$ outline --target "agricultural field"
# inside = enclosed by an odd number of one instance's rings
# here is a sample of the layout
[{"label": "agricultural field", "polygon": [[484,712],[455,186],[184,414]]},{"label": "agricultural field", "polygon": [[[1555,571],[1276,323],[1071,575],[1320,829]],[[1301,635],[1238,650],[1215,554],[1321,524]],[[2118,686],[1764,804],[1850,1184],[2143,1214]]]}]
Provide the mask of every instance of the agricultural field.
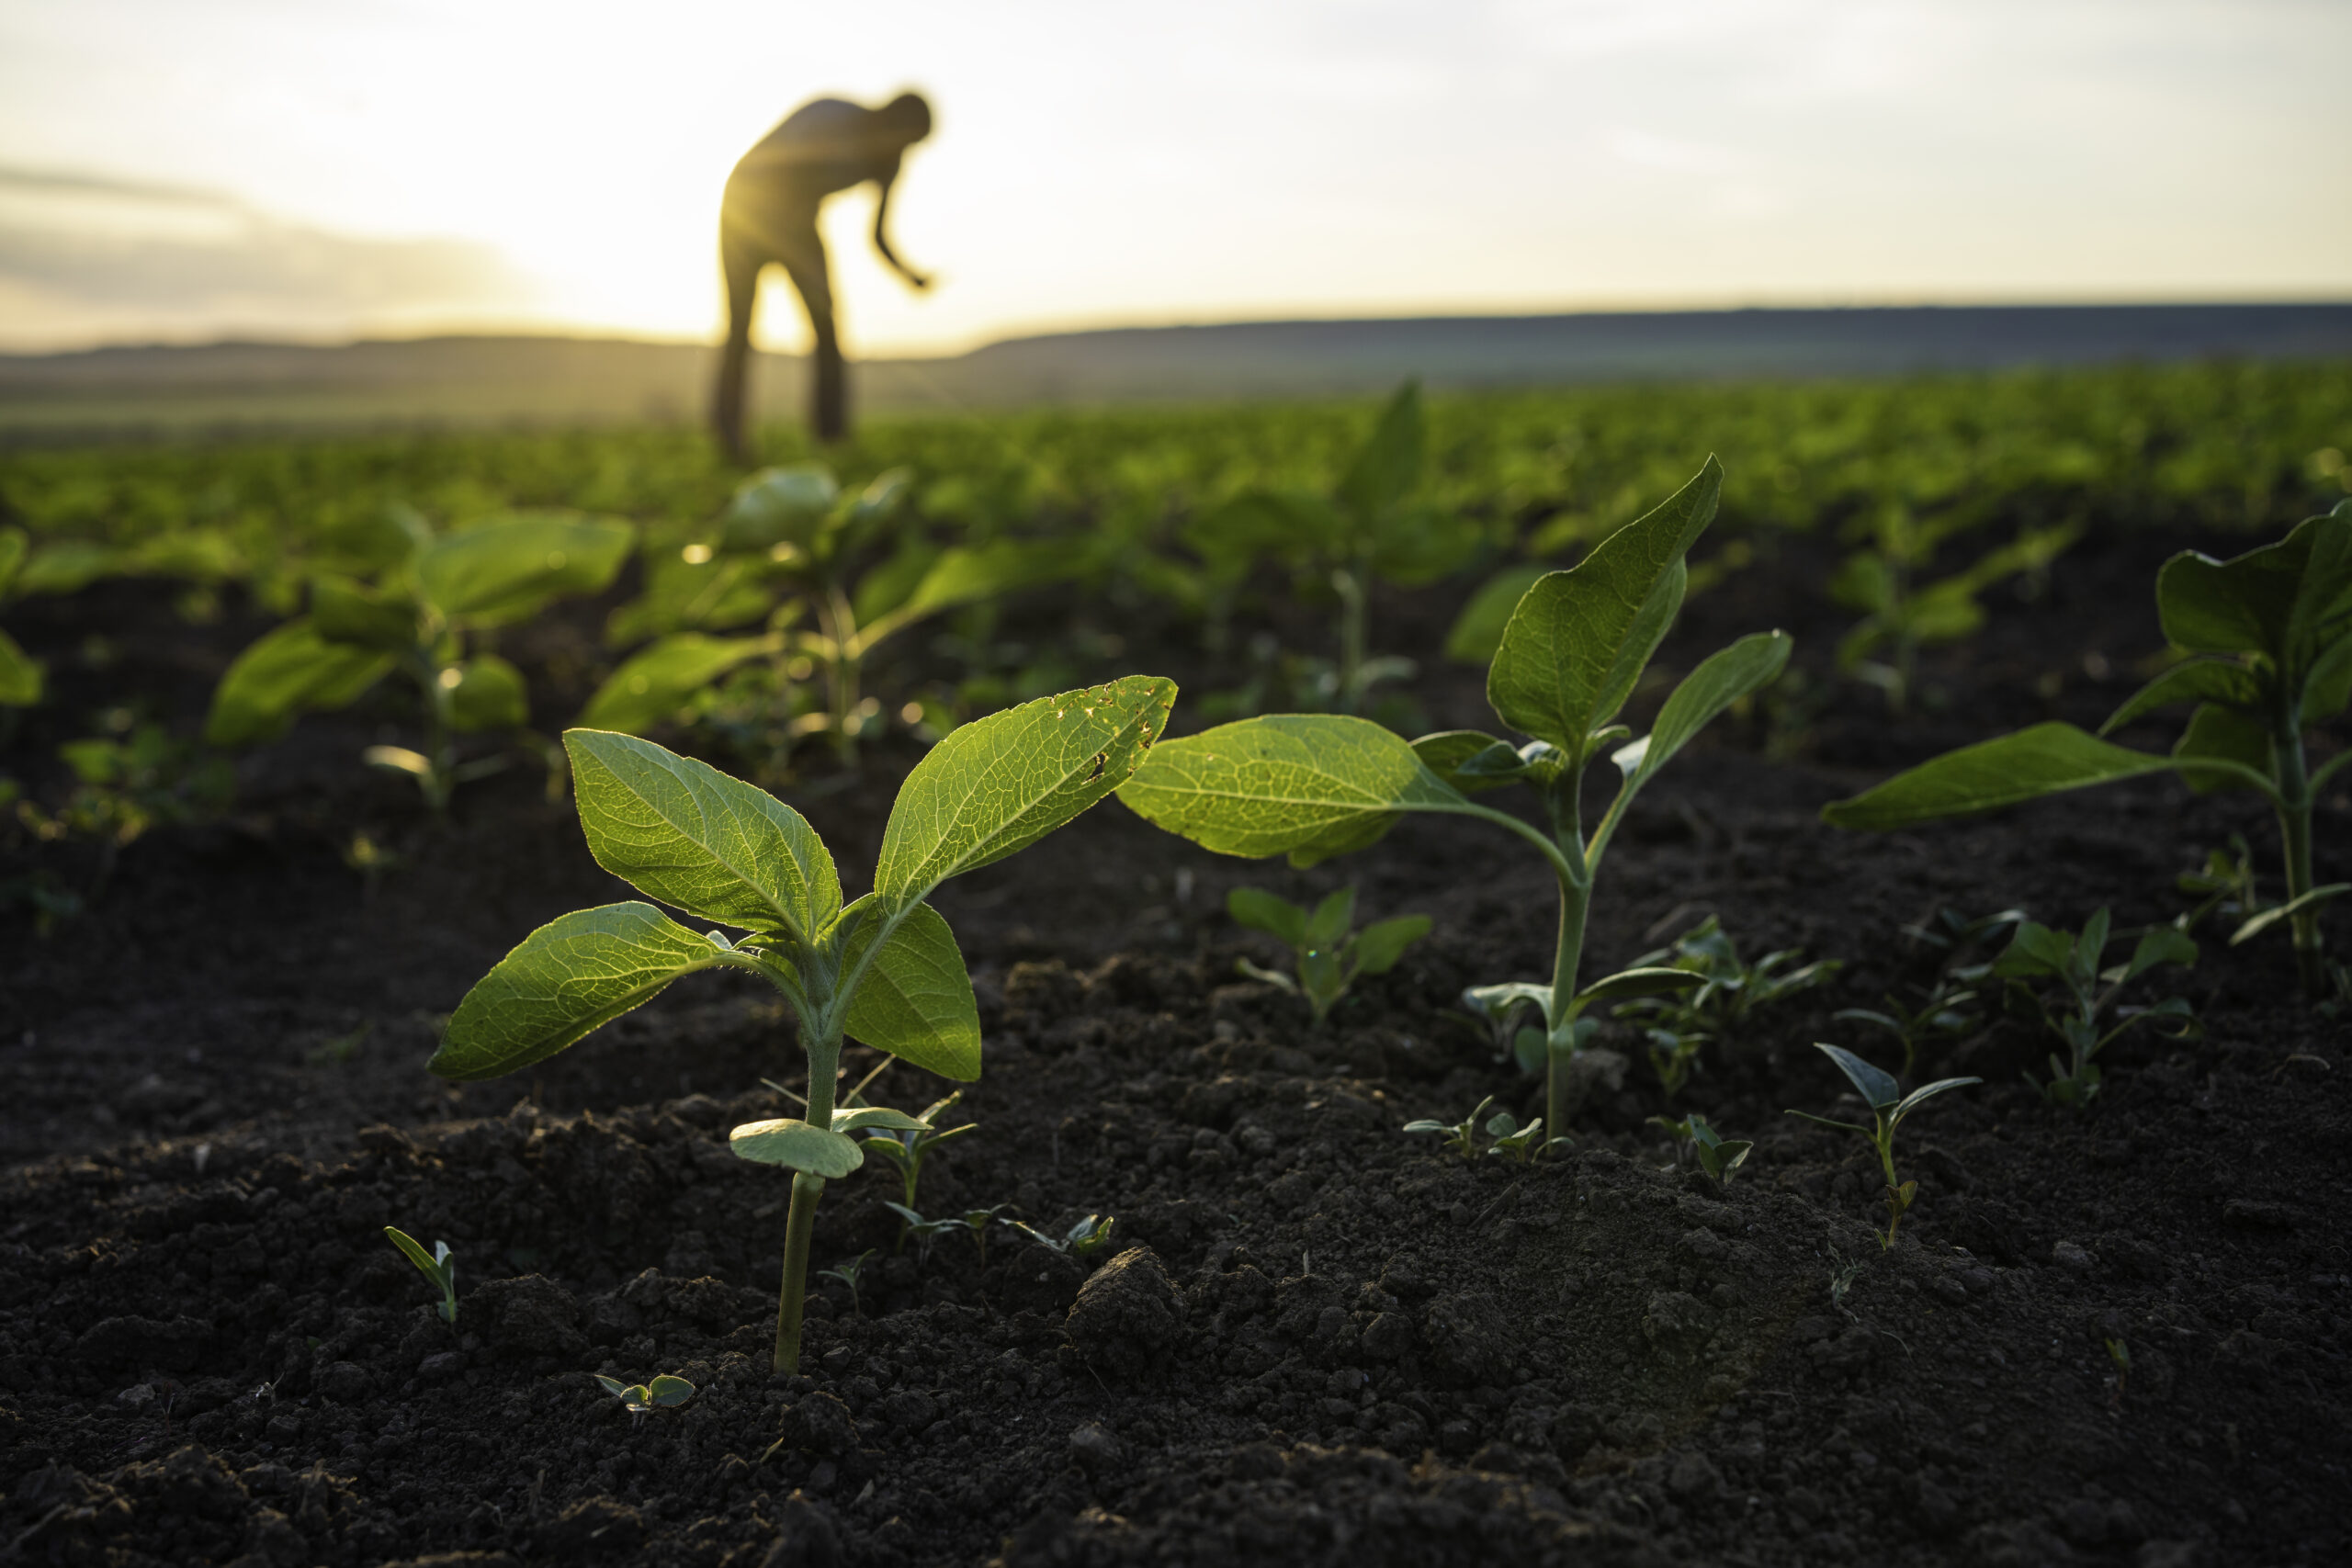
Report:
[{"label": "agricultural field", "polygon": [[747,472],[684,430],[454,432],[7,451],[0,473],[0,1560],[115,1565],[632,1562],[733,1568],[861,1563],[2335,1563],[2352,1554],[2352,1248],[2341,1212],[2352,1088],[2352,364],[2142,367],[1849,383],[1645,387],[892,421],[822,453],[775,429]]}]

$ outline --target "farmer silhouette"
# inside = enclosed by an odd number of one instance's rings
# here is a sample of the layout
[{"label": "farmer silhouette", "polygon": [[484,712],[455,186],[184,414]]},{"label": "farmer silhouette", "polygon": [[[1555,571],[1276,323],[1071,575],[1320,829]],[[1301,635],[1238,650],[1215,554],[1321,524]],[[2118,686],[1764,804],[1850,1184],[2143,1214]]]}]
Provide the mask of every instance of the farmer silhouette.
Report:
[{"label": "farmer silhouette", "polygon": [[720,253],[729,300],[729,336],[723,352],[713,416],[718,438],[732,458],[744,457],[744,382],[759,274],[771,262],[782,265],[801,298],[814,335],[812,427],[820,440],[839,440],[847,431],[845,369],[839,342],[827,257],[817,222],[824,197],[872,180],[879,189],[872,240],[879,254],[916,289],[927,288],[931,279],[907,266],[891,249],[886,231],[891,192],[905,150],[927,137],[933,125],[930,107],[921,96],[905,92],[877,110],[830,96],[812,100],[793,112],[738,162],[726,185],[720,225]]}]

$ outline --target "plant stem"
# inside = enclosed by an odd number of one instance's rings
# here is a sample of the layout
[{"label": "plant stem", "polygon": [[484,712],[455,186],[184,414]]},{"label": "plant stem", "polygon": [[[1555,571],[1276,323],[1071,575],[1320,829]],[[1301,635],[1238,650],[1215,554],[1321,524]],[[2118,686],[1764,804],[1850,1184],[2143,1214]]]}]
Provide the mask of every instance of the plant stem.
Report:
[{"label": "plant stem", "polygon": [[[2312,799],[2300,724],[2299,702],[2281,704],[2281,711],[2273,716],[2271,741],[2274,776],[2278,784],[2276,811],[2281,830],[2289,901],[2300,897],[2312,887]],[[2290,917],[2300,981],[2308,998],[2318,1000],[2327,989],[2319,933],[2320,910],[2310,907]]]},{"label": "plant stem", "polygon": [[1340,599],[1340,641],[1335,695],[1339,712],[1353,715],[1359,706],[1361,672],[1364,660],[1366,638],[1366,608],[1365,572],[1359,562],[1334,569],[1330,580]]},{"label": "plant stem", "polygon": [[[824,1179],[804,1172],[795,1172],[788,1213],[773,1364],[775,1372],[797,1373],[801,1348],[808,1260],[816,1209],[825,1184]],[[829,1040],[813,1043],[808,1051],[809,1071],[808,1103],[804,1119],[814,1126],[831,1128],[834,1105],[834,1079],[842,1043],[838,1032]]]},{"label": "plant stem", "polygon": [[1570,1083],[1576,1055],[1574,999],[1589,904],[1592,879],[1581,839],[1580,814],[1581,767],[1566,770],[1555,783],[1549,801],[1556,841],[1562,853],[1559,870],[1561,906],[1552,983],[1552,1006],[1546,1010],[1546,1124],[1553,1138],[1566,1136]]}]

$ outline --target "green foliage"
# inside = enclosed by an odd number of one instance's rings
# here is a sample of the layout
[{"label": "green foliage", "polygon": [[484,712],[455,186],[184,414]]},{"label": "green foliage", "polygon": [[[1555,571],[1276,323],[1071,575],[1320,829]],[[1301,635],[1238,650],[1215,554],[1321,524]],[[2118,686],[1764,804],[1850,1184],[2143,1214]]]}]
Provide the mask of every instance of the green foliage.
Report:
[{"label": "green foliage", "polygon": [[646,1384],[628,1385],[602,1374],[594,1374],[595,1382],[608,1393],[620,1400],[628,1413],[639,1420],[656,1409],[675,1407],[684,1404],[695,1393],[695,1386],[684,1378],[673,1374],[658,1375]]},{"label": "green foliage", "polygon": [[[779,769],[802,739],[830,734],[843,763],[854,762],[858,739],[883,727],[883,704],[863,693],[867,660],[880,645],[928,617],[1069,575],[1079,559],[1068,547],[1007,539],[944,547],[911,521],[912,490],[904,469],[887,471],[857,493],[845,492],[824,464],[807,463],[763,470],[744,480],[710,528],[684,545],[666,534],[651,543],[644,595],[615,615],[610,632],[624,644],[657,633],[616,670],[589,701],[581,723],[639,733],[697,704],[742,735],[765,737],[763,748]],[[737,671],[752,676],[735,697],[712,688]],[[805,682],[821,671],[821,704]],[[756,633],[720,636],[755,623]]]},{"label": "green foliage", "polygon": [[1474,1160],[1485,1150],[1482,1136],[1482,1120],[1493,1103],[1493,1096],[1484,1098],[1462,1122],[1451,1123],[1430,1118],[1419,1119],[1405,1124],[1403,1131],[1408,1134],[1433,1134],[1439,1135],[1446,1151]]},{"label": "green foliage", "polygon": [[1729,1186],[1736,1170],[1746,1162],[1753,1149],[1752,1141],[1723,1139],[1704,1116],[1694,1111],[1679,1120],[1653,1115],[1648,1121],[1671,1134],[1677,1141],[1678,1156],[1693,1159],[1707,1177],[1720,1187]]},{"label": "green foliage", "polygon": [[1240,887],[1227,892],[1227,913],[1238,924],[1272,935],[1292,948],[1295,973],[1266,969],[1245,959],[1237,961],[1239,972],[1306,998],[1317,1022],[1321,1022],[1359,976],[1383,974],[1393,968],[1411,944],[1428,934],[1432,922],[1425,916],[1398,917],[1353,931],[1354,889],[1351,886],[1328,895],[1311,912],[1261,888]]},{"label": "green foliage", "polygon": [[926,1162],[943,1143],[975,1130],[977,1122],[941,1130],[938,1120],[960,1101],[963,1090],[958,1089],[934,1102],[915,1118],[922,1125],[910,1129],[876,1128],[864,1136],[865,1153],[880,1157],[897,1171],[901,1179],[903,1202],[908,1211],[917,1207],[919,1182]]},{"label": "green foliage", "polygon": [[223,676],[213,696],[206,734],[216,746],[243,746],[275,739],[302,713],[346,707],[395,670],[410,678],[417,691],[425,744],[422,751],[387,745],[369,748],[367,760],[413,775],[434,810],[445,810],[455,785],[503,764],[499,759],[460,764],[457,751],[458,735],[521,728],[528,718],[525,679],[512,664],[478,645],[492,630],[529,618],[560,598],[602,591],[620,570],[637,531],[627,522],[543,511],[503,516],[465,530],[436,537],[419,516],[404,513],[406,549],[367,581],[339,574],[320,574],[310,582],[310,613],[277,626],[244,650]]},{"label": "green foliage", "polygon": [[[1831,593],[1841,604],[1864,616],[1839,642],[1837,651],[1838,668],[1883,689],[1891,710],[1904,712],[1917,681],[1917,653],[1923,647],[1960,640],[1975,633],[1986,619],[1980,595],[1999,583],[2022,575],[2038,582],[2082,532],[2078,523],[2024,529],[2012,541],[1987,551],[1964,569],[1933,581],[1917,581],[1947,534],[1975,520],[1965,511],[1951,514],[1942,528],[1922,528],[1908,506],[1892,502],[1879,511],[1872,546],[1849,556],[1831,582]],[[1871,658],[1883,649],[1892,651],[1890,661]]]},{"label": "green foliage", "polygon": [[1008,1220],[1002,1222],[1029,1239],[1055,1252],[1084,1258],[1102,1253],[1112,1244],[1116,1217],[1089,1213],[1075,1223],[1061,1235],[1056,1236],[1023,1222]]},{"label": "green foliage", "polygon": [[[116,709],[102,716],[116,733],[65,742],[57,750],[76,779],[67,796],[52,813],[29,797],[15,801],[17,818],[38,840],[81,841],[95,845],[98,862],[86,891],[92,900],[104,892],[122,851],[157,826],[175,826],[213,819],[228,807],[235,793],[235,774],[226,760],[173,737],[161,724],[138,722],[129,710]],[[78,912],[84,901],[76,895],[73,912]]]},{"label": "green foliage", "polygon": [[1872,1114],[1871,1125],[1833,1120],[1793,1110],[1785,1112],[1820,1124],[1857,1133],[1870,1142],[1881,1159],[1890,1224],[1881,1235],[1883,1249],[1892,1249],[1901,1219],[1916,1201],[1917,1181],[1898,1181],[1894,1154],[1894,1136],[1902,1122],[1929,1099],[1952,1089],[1983,1082],[1973,1077],[1940,1079],[1904,1094],[1896,1078],[1839,1046],[1816,1042],[1816,1046],[1839,1067]]},{"label": "green foliage", "polygon": [[1685,1086],[1703,1044],[1739,1033],[1754,1011],[1825,983],[1844,966],[1839,960],[1821,960],[1782,972],[1782,967],[1802,956],[1802,949],[1781,950],[1765,955],[1751,965],[1742,962],[1735,942],[1712,914],[1666,946],[1634,959],[1633,969],[1666,968],[1698,976],[1697,985],[1636,998],[1615,1007],[1613,1015],[1638,1022],[1648,1041],[1651,1059],[1665,1091],[1671,1098]]},{"label": "green foliage", "polygon": [[1336,659],[1314,666],[1294,694],[1301,705],[1350,714],[1359,713],[1379,681],[1414,674],[1410,660],[1370,657],[1369,597],[1376,582],[1417,587],[1454,570],[1478,545],[1478,533],[1419,497],[1429,463],[1427,423],[1417,382],[1408,381],[1394,395],[1329,492],[1251,488],[1197,515],[1185,531],[1185,541],[1202,563],[1214,599],[1225,605],[1259,561],[1277,562],[1306,585],[1328,585],[1337,600]]},{"label": "green foliage", "polygon": [[388,1225],[383,1228],[385,1235],[400,1252],[441,1292],[442,1300],[436,1310],[446,1323],[455,1325],[458,1311],[454,1281],[457,1269],[451,1250],[446,1241],[437,1241],[429,1255],[417,1241],[398,1228]]},{"label": "green foliage", "polygon": [[2158,926],[2143,933],[2126,963],[2103,968],[2102,958],[2110,938],[2110,913],[2101,908],[2077,934],[2020,920],[2008,946],[1991,966],[1991,974],[2009,982],[2054,981],[2064,995],[2056,1005],[2038,994],[2034,1002],[2046,1026],[2065,1043],[2067,1057],[2050,1056],[2050,1080],[2035,1085],[2052,1104],[2080,1108],[2098,1092],[2102,1076],[2095,1058],[2105,1046],[2138,1024],[2152,1024],[2175,1038],[2192,1038],[2199,1030],[2189,1003],[2176,995],[2147,1008],[2122,1010],[2118,1003],[2123,987],[2160,964],[2193,967],[2199,954],[2196,942],[2176,926]]},{"label": "green foliage", "polygon": [[723,964],[754,971],[778,988],[798,1021],[810,1086],[805,1116],[745,1123],[729,1135],[736,1155],[796,1172],[775,1363],[780,1371],[796,1365],[808,1230],[822,1183],[860,1168],[868,1131],[931,1133],[924,1122],[885,1108],[834,1105],[834,1083],[843,1035],[952,1079],[972,1080],[981,1070],[978,1006],[952,931],[925,899],[940,881],[1012,853],[1073,818],[1125,781],[1164,726],[1176,691],[1171,682],[1136,675],[1105,686],[1063,694],[965,726],[932,750],[905,779],[886,826],[872,893],[843,907],[831,854],[803,818],[763,791],[638,738],[577,728],[565,735],[589,850],[604,869],[690,916],[744,931],[695,933],[644,902],[569,913],[529,935],[461,1000],[430,1069],[457,1081],[492,1077],[547,1058],[688,974]]},{"label": "green foliage", "polygon": [[833,1267],[818,1271],[820,1278],[831,1279],[841,1283],[851,1292],[853,1315],[863,1315],[858,1286],[866,1263],[876,1255],[876,1249],[867,1249],[854,1258],[846,1259]]},{"label": "green foliage", "polygon": [[2305,735],[2352,706],[2352,500],[2324,516],[2307,519],[2281,539],[2223,562],[2190,550],[2172,557],[2159,573],[2155,593],[2165,636],[2183,660],[2157,676],[2109,716],[2103,735],[2166,705],[2194,704],[2188,726],[2168,756],[2130,750],[2054,722],[1950,752],[1823,812],[1833,825],[1877,830],[1995,808],[2058,792],[2164,771],[2176,771],[2193,790],[2249,789],[2269,800],[2279,824],[2288,893],[2286,912],[2240,930],[2247,937],[2281,922],[2290,927],[2306,994],[2317,999],[2327,987],[2319,919],[2322,905],[2351,889],[2352,884],[2313,886],[2311,841],[2313,805],[2330,778],[2352,759],[2347,750],[2314,772],[2306,763]]},{"label": "green foliage", "polygon": [[[1121,800],[1149,820],[1218,852],[1254,857],[1283,853],[1300,867],[1373,843],[1408,811],[1477,817],[1524,839],[1553,870],[1560,889],[1560,938],[1549,985],[1521,984],[1487,993],[1501,1007],[1523,1000],[1542,1010],[1551,1088],[1545,1118],[1555,1130],[1564,1126],[1569,1060],[1590,1032],[1577,1028],[1583,1009],[1599,999],[1702,983],[1687,971],[1634,970],[1578,989],[1577,974],[1592,885],[1612,833],[1637,793],[1713,717],[1779,674],[1791,646],[1780,632],[1747,637],[1702,661],[1666,701],[1648,737],[1635,741],[1617,718],[1679,608],[1687,577],[1683,556],[1713,514],[1722,470],[1713,460],[1673,498],[1602,542],[1575,568],[1537,580],[1515,608],[1488,675],[1488,698],[1499,716],[1535,739],[1521,746],[1475,732],[1448,732],[1408,743],[1375,724],[1345,716],[1287,715],[1243,720],[1159,745],[1120,792]],[[1587,767],[1607,754],[1622,774],[1617,797],[1589,837],[1580,825],[1580,792]],[[1470,795],[1514,781],[1535,788],[1551,823],[1549,832],[1472,801]]]}]

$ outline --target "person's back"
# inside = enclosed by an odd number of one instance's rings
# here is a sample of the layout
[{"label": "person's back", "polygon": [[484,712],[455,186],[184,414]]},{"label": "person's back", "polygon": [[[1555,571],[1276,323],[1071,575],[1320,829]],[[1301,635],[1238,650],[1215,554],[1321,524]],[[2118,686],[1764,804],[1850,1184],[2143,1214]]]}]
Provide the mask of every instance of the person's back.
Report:
[{"label": "person's back", "polygon": [[928,287],[928,279],[904,266],[890,248],[886,231],[889,197],[906,149],[928,134],[932,115],[922,97],[908,93],[877,110],[836,98],[817,98],[795,110],[741,158],[728,179],[721,217],[721,257],[729,296],[729,329],[713,413],[718,435],[731,456],[743,457],[743,384],[759,272],[771,261],[784,266],[804,302],[815,341],[811,423],[820,439],[835,440],[847,434],[846,388],[827,263],[817,220],[824,197],[871,180],[880,188],[873,239],[879,254],[916,288]]}]

